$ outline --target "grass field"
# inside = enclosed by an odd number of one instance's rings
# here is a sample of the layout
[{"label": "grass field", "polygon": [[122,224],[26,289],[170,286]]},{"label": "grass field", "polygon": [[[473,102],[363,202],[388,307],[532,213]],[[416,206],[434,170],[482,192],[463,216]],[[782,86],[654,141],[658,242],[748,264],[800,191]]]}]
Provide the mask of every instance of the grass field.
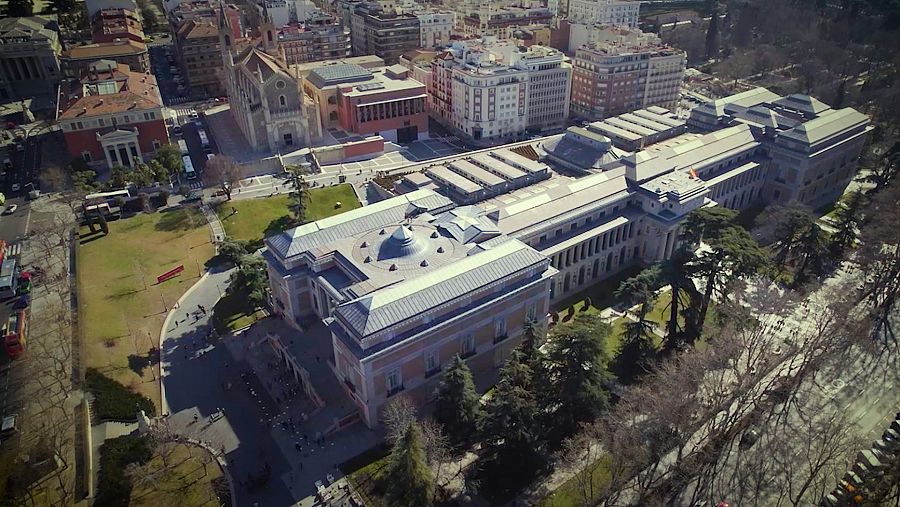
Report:
[{"label": "grass field", "polygon": [[[142,469],[147,473],[141,474],[154,479],[150,482],[140,481],[138,477],[133,477],[134,488],[131,497],[130,507],[152,507],[181,505],[186,506],[218,506],[219,502],[212,486],[213,482],[222,477],[221,470],[208,451],[197,447],[188,448],[185,444],[160,444],[153,457]],[[162,457],[165,453],[165,463]]]},{"label": "grass field", "polygon": [[250,325],[260,318],[264,317],[264,312],[260,311],[253,313],[247,313],[248,309],[246,294],[236,294],[229,291],[218,301],[213,309],[214,323],[216,330],[219,334],[226,334]]},{"label": "grass field", "polygon": [[[543,499],[537,506],[541,507],[573,507],[587,504],[585,500],[593,495],[595,496],[609,484],[610,480],[608,469],[609,463],[609,456],[602,456],[593,465],[593,470],[589,478],[586,474],[581,478],[574,476],[564,483],[552,493]],[[588,478],[591,482],[590,487],[587,483]]]},{"label": "grass field", "polygon": [[[194,210],[173,210],[151,214],[144,214],[109,222],[109,236],[91,235],[87,227],[81,228],[77,254],[78,309],[84,367],[93,367],[117,381],[148,397],[159,407],[158,371],[151,371],[148,364],[158,369],[159,334],[167,312],[182,294],[199,279],[203,264],[214,255],[207,224],[201,213]],[[184,265],[184,271],[170,280],[156,285],[156,276],[180,265]]]},{"label": "grass field", "polygon": [[[244,241],[260,241],[266,236],[280,232],[290,227],[289,204],[289,195],[283,194],[270,197],[224,202],[216,210],[229,238]],[[317,220],[338,214],[361,206],[352,188],[348,183],[330,187],[310,189],[311,202],[308,209],[310,220]],[[341,202],[341,208],[335,208],[335,202]],[[238,212],[233,214],[231,210],[232,206]]]}]

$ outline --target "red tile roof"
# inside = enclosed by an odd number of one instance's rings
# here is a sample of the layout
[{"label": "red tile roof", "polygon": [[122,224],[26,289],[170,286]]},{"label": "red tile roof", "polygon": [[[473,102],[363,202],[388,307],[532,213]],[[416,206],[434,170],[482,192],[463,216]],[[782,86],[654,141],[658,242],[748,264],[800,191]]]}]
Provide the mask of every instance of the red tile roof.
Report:
[{"label": "red tile roof", "polygon": [[[144,74],[130,71],[127,65],[120,64],[111,72],[86,72],[82,79],[71,86],[71,93],[61,106],[60,120],[104,115],[112,113],[156,109],[163,105],[155,77],[150,74]],[[101,83],[113,83],[119,91],[112,93],[99,94],[96,86]]]}]

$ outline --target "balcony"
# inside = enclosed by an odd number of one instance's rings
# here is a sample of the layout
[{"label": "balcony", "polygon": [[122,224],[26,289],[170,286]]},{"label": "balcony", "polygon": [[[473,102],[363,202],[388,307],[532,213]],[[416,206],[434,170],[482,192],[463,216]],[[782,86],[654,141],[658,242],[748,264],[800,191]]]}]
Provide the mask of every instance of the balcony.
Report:
[{"label": "balcony", "polygon": [[424,376],[425,378],[429,378],[435,375],[440,373],[442,371],[440,367],[439,366],[425,372]]},{"label": "balcony", "polygon": [[494,337],[493,341],[494,345],[500,343],[505,340],[509,337],[508,333],[504,333],[504,334],[497,336]]},{"label": "balcony", "polygon": [[477,353],[476,352],[473,348],[473,350],[466,352],[461,353],[460,356],[461,359],[466,359],[475,355]]},{"label": "balcony", "polygon": [[405,388],[401,383],[401,385],[394,388],[388,390],[386,397],[392,397],[392,396],[405,390]]}]

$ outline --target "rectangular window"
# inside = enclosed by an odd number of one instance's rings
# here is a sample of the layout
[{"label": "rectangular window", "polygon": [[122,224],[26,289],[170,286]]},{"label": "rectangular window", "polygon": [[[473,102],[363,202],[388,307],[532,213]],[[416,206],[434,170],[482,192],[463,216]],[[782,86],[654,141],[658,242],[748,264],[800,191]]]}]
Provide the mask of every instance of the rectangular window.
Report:
[{"label": "rectangular window", "polygon": [[105,127],[105,119],[101,118],[99,119],[98,120],[99,126],[103,127],[104,125]]},{"label": "rectangular window", "polygon": [[401,371],[398,367],[386,373],[386,380],[387,396],[390,396],[402,390],[403,388],[401,375]]},{"label": "rectangular window", "polygon": [[426,352],[425,357],[425,376],[429,377],[440,371],[440,363],[438,354],[438,350],[434,350]]},{"label": "rectangular window", "polygon": [[476,350],[476,346],[475,339],[474,335],[468,334],[462,338],[460,349],[460,353],[461,357],[466,358],[471,356],[475,354]]},{"label": "rectangular window", "polygon": [[537,310],[537,303],[531,303],[527,305],[526,314],[526,322],[533,322],[536,320]]},{"label": "rectangular window", "polygon": [[507,337],[507,322],[505,317],[501,318],[494,319],[494,342],[496,343],[501,341]]}]

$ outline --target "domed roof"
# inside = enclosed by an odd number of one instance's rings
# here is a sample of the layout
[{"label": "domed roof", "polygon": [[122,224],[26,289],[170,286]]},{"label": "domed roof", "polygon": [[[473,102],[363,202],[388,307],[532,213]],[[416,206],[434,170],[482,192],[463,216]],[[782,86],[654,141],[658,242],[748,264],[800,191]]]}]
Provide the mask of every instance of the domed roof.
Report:
[{"label": "domed roof", "polygon": [[427,239],[421,237],[414,231],[402,225],[397,227],[393,233],[380,245],[378,253],[379,260],[404,258],[416,258],[426,253],[429,247]]}]

